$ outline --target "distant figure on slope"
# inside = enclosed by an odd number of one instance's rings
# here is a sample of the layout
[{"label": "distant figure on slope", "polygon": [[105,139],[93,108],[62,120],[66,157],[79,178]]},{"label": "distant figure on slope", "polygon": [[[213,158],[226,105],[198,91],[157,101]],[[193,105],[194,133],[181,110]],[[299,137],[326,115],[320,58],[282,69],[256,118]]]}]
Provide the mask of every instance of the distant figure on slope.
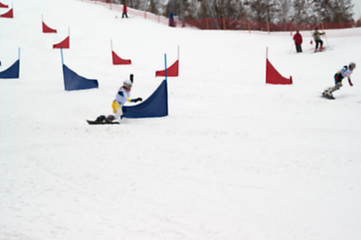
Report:
[{"label": "distant figure on slope", "polygon": [[353,86],[353,84],[351,81],[350,75],[351,75],[356,66],[356,64],[352,62],[347,66],[346,64],[339,72],[338,70],[334,76],[335,84],[336,85],[327,89],[323,92],[323,96],[327,98],[334,99],[335,99],[332,93],[337,90],[338,90],[343,86],[342,83],[343,78],[347,77],[350,86]]},{"label": "distant figure on slope", "polygon": [[171,27],[175,27],[176,25],[174,18],[174,16],[173,12],[170,12],[169,15],[169,26]]},{"label": "distant figure on slope", "polygon": [[123,6],[122,18],[126,17],[127,18],[128,18],[127,11],[127,6],[125,3]]},{"label": "distant figure on slope", "polygon": [[303,41],[302,36],[297,29],[295,36],[294,34],[293,38],[296,48],[297,53],[303,52],[302,51],[302,47],[301,45]]},{"label": "distant figure on slope", "polygon": [[317,52],[318,50],[318,46],[320,45],[319,51],[321,51],[324,49],[323,46],[323,41],[321,39],[321,35],[325,35],[325,32],[320,32],[318,31],[318,27],[315,27],[315,30],[312,35],[316,44],[315,48],[315,52]]},{"label": "distant figure on slope", "polygon": [[113,113],[106,116],[106,115],[99,115],[95,121],[88,121],[88,123],[92,122],[94,124],[103,124],[120,123],[118,122],[113,122],[113,120],[118,119],[122,116],[123,112],[122,109],[123,105],[127,102],[135,102],[142,101],[142,98],[139,97],[135,99],[130,98],[131,86],[132,88],[133,80],[133,74],[131,74],[129,79],[124,80],[122,87],[119,89],[112,104]]}]

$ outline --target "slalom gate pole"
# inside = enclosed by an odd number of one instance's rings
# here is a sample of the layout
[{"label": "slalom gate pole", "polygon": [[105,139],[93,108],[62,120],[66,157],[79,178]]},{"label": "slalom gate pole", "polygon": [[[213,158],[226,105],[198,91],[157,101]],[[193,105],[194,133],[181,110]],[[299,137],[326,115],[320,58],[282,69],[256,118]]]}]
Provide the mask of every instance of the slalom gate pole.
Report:
[{"label": "slalom gate pole", "polygon": [[63,52],[62,46],[60,49],[61,53],[61,57],[62,65],[64,65]]},{"label": "slalom gate pole", "polygon": [[18,53],[18,58],[20,61],[20,57],[21,49],[19,46]]},{"label": "slalom gate pole", "polygon": [[178,61],[180,58],[180,47],[178,45]]},{"label": "slalom gate pole", "polygon": [[268,47],[266,47],[266,59],[268,59]]},{"label": "slalom gate pole", "polygon": [[327,36],[328,35],[324,34],[326,40],[327,46],[328,47],[330,47]]},{"label": "slalom gate pole", "polygon": [[167,80],[167,56],[168,55],[164,54],[165,68],[165,80]]}]

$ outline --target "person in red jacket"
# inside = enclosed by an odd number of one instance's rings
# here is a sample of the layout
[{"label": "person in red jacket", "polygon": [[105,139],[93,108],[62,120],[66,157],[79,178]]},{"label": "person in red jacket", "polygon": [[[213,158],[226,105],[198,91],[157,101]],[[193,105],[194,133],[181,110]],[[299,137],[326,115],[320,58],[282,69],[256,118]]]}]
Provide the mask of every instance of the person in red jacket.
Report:
[{"label": "person in red jacket", "polygon": [[302,51],[302,46],[301,48],[302,40],[303,42],[302,36],[297,29],[295,36],[294,34],[293,38],[296,48],[297,53],[303,52]]},{"label": "person in red jacket", "polygon": [[125,3],[123,6],[122,18],[126,17],[127,18],[128,18],[127,11],[127,6]]}]

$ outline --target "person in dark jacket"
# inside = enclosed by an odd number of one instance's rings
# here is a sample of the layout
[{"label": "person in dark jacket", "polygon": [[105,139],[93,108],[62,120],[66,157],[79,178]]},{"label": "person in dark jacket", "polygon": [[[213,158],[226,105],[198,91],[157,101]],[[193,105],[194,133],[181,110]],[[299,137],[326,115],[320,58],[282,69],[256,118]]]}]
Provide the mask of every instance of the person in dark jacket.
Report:
[{"label": "person in dark jacket", "polygon": [[303,52],[302,51],[302,47],[301,45],[303,41],[302,36],[297,29],[295,36],[294,34],[293,38],[296,48],[297,53]]}]

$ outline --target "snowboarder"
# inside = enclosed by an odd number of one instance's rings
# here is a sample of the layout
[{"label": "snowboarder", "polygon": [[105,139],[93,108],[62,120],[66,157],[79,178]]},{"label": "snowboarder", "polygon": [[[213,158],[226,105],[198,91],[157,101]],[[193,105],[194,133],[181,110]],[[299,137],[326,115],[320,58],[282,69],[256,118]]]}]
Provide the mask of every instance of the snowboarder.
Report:
[{"label": "snowboarder", "polygon": [[297,29],[295,36],[294,34],[293,38],[295,45],[297,53],[303,52],[302,51],[302,45],[301,47],[302,41],[303,41],[302,36]]},{"label": "snowboarder", "polygon": [[343,86],[342,83],[343,78],[347,77],[350,86],[353,86],[350,76],[355,68],[356,66],[356,64],[352,62],[347,66],[346,64],[340,71],[339,71],[334,75],[335,85],[336,86],[330,87],[323,92],[323,96],[330,99],[335,99],[332,93],[337,90],[338,90]]},{"label": "snowboarder", "polygon": [[325,50],[324,49],[323,45],[323,41],[321,39],[321,35],[325,35],[325,32],[320,32],[318,31],[318,27],[315,27],[315,30],[312,35],[314,39],[315,43],[316,41],[315,52],[317,52],[318,50],[318,46],[320,45],[319,51]]},{"label": "snowboarder", "polygon": [[127,18],[128,18],[127,11],[127,5],[125,4],[123,5],[122,18],[126,17]]},{"label": "snowboarder", "polygon": [[106,116],[107,115],[101,115],[97,117],[95,121],[88,121],[89,124],[105,124],[120,123],[118,122],[113,122],[113,120],[118,119],[122,116],[123,112],[122,109],[123,105],[127,102],[133,102],[135,103],[139,101],[142,101],[142,98],[140,97],[134,99],[130,98],[131,86],[132,88],[133,80],[133,74],[131,74],[129,79],[124,80],[123,84],[118,91],[112,103],[112,105],[113,113]]}]

